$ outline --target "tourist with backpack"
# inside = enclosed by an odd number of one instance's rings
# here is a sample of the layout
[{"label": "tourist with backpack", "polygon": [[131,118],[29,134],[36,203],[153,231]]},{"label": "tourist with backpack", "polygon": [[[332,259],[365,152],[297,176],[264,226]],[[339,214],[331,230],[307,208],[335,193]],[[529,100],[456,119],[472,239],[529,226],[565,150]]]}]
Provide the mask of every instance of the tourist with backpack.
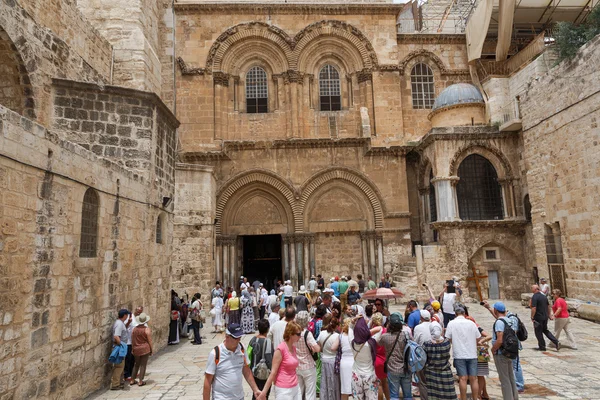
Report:
[{"label": "tourist with backpack", "polygon": [[405,366],[405,349],[408,339],[408,334],[403,331],[404,322],[401,314],[395,311],[389,318],[389,330],[377,340],[377,344],[384,347],[386,351],[386,360],[384,364],[384,370],[387,376],[391,399],[400,399],[400,391],[402,391],[403,399],[412,399],[411,384],[411,374]]},{"label": "tourist with backpack", "polygon": [[312,334],[307,328],[310,318],[308,311],[300,311],[296,316],[295,322],[302,328],[301,337],[296,346],[296,352],[299,363],[297,371],[299,384],[300,398],[303,394],[306,400],[315,400],[317,393],[317,374],[316,363],[320,351],[320,347]]},{"label": "tourist with backpack", "polygon": [[[252,338],[248,345],[252,350],[252,354],[250,366],[257,386],[261,391],[264,387],[270,373],[274,351],[272,341],[266,337],[270,327],[267,319],[260,319],[258,322],[258,334]],[[253,395],[253,400],[257,399],[255,395]],[[269,396],[269,392],[267,392],[267,397]]]},{"label": "tourist with backpack", "polygon": [[[528,333],[525,326],[518,316],[507,309],[506,312],[506,317],[510,325],[516,333],[519,344],[519,351],[523,350],[521,342],[526,341],[528,337]],[[524,386],[525,388],[523,370],[520,361],[520,356],[518,356],[512,360],[513,366],[513,370],[515,377],[516,385],[519,393],[524,393]],[[484,307],[497,319],[497,315],[487,301],[484,301]]]},{"label": "tourist with backpack", "polygon": [[427,361],[424,370],[428,399],[431,400],[455,400],[457,397],[452,373],[450,363],[450,355],[451,345],[450,341],[442,336],[442,327],[439,323],[435,322],[429,325],[431,340],[424,342],[423,347],[427,357]]},{"label": "tourist with backpack", "polygon": [[465,307],[461,304],[457,304],[454,309],[456,317],[448,323],[445,335],[451,341],[453,353],[454,366],[459,377],[460,400],[467,400],[467,383],[470,383],[473,398],[476,398],[479,392],[477,376],[477,342],[481,335],[475,323],[465,318]]},{"label": "tourist with backpack", "polygon": [[251,388],[255,396],[259,396],[261,393],[255,382],[252,372],[249,366],[249,360],[243,345],[240,343],[243,335],[243,331],[238,323],[232,323],[228,325],[224,342],[214,347],[209,354],[205,374],[203,390],[203,400],[244,400],[244,393],[242,381],[242,375]]},{"label": "tourist with backpack", "polygon": [[514,400],[518,399],[518,391],[512,366],[512,360],[518,358],[519,342],[516,333],[510,325],[508,318],[506,316],[506,306],[501,302],[496,302],[493,307],[494,316],[497,318],[493,326],[492,349],[492,353],[494,356],[494,360],[501,384],[502,395],[504,400]]}]

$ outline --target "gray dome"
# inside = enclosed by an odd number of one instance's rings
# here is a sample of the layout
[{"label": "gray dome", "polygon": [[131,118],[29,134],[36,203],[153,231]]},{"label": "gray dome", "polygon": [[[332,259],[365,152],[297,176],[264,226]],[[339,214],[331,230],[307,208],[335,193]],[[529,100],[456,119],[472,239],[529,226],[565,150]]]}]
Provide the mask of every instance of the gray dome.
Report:
[{"label": "gray dome", "polygon": [[484,100],[480,92],[474,85],[466,83],[457,83],[446,88],[435,100],[432,111],[445,107],[460,104],[478,103],[485,104]]}]

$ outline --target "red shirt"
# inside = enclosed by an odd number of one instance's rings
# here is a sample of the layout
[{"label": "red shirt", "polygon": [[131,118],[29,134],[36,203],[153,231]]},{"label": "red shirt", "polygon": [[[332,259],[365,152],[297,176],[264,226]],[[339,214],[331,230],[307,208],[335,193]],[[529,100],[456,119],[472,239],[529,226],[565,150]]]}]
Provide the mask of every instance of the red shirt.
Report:
[{"label": "red shirt", "polygon": [[560,297],[555,300],[553,305],[552,308],[553,312],[556,313],[556,311],[560,306],[561,310],[561,311],[557,318],[567,318],[569,317],[568,308],[566,301],[562,298],[561,299]]}]

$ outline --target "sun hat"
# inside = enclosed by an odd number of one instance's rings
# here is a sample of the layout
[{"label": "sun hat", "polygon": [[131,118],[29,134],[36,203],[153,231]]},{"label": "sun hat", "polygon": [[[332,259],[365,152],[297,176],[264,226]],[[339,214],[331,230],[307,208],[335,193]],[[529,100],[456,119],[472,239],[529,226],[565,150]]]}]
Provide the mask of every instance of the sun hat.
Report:
[{"label": "sun hat", "polygon": [[136,317],[138,324],[144,324],[148,322],[149,322],[150,318],[146,313],[142,313]]},{"label": "sun hat", "polygon": [[233,324],[229,324],[228,328],[226,330],[226,334],[236,339],[241,338],[243,335],[243,330],[241,329],[240,325],[236,323],[231,323]]},{"label": "sun hat", "polygon": [[304,294],[306,293],[306,289],[304,285],[301,285],[298,294]]}]

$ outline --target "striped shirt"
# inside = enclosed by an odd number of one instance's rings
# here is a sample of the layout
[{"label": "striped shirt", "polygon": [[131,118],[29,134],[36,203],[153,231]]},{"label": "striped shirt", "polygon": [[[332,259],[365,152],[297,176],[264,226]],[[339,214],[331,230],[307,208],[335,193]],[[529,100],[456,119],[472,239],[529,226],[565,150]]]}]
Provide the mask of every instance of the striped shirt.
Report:
[{"label": "striped shirt", "polygon": [[[393,333],[387,332],[379,337],[377,344],[384,347],[386,352],[386,358],[389,354],[388,365],[388,371],[395,374],[404,374],[404,349],[407,341],[405,332],[401,332],[395,347],[394,346],[398,333]],[[393,353],[390,354],[393,346],[394,348]]]},{"label": "striped shirt", "polygon": [[[299,363],[298,370],[306,370],[310,369],[315,368],[315,363],[307,346],[306,347],[306,342],[312,347],[318,344],[310,332],[305,329],[301,332],[301,336],[296,345],[296,355],[298,359]],[[306,335],[306,340],[305,342],[305,335]],[[308,336],[306,334],[308,332]]]}]

